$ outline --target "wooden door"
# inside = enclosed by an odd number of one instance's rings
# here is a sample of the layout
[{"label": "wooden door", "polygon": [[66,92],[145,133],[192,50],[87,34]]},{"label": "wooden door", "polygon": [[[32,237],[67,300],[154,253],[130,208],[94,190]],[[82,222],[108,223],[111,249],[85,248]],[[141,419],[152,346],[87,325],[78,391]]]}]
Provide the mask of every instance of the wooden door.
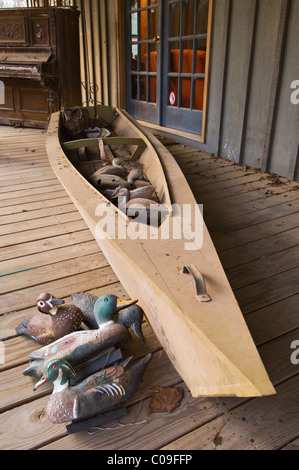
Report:
[{"label": "wooden door", "polygon": [[208,34],[208,21],[212,0],[127,0],[127,109],[135,118],[165,126],[202,135],[202,119],[205,102]]},{"label": "wooden door", "polygon": [[207,44],[207,37],[209,0],[170,0],[164,3],[164,30],[163,47],[164,57],[163,62],[164,66],[163,79],[163,112],[162,125],[194,133],[201,134],[204,99]]},{"label": "wooden door", "polygon": [[161,2],[158,0],[126,0],[127,48],[126,60],[127,72],[127,106],[128,110],[134,117],[155,123],[159,123],[160,98],[159,100],[160,78],[160,32],[159,23]]}]

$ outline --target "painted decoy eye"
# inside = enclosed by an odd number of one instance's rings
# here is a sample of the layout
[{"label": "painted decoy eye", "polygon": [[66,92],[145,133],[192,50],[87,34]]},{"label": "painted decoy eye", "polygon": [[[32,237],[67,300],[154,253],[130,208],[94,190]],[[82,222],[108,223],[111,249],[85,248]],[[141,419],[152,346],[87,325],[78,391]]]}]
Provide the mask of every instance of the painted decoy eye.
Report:
[{"label": "painted decoy eye", "polygon": [[53,370],[57,369],[57,365],[55,364],[53,364],[52,367]]},{"label": "painted decoy eye", "polygon": [[45,306],[45,302],[41,301],[39,301],[38,304],[39,307],[44,307]]},{"label": "painted decoy eye", "polygon": [[108,302],[108,298],[104,298],[104,302]]}]

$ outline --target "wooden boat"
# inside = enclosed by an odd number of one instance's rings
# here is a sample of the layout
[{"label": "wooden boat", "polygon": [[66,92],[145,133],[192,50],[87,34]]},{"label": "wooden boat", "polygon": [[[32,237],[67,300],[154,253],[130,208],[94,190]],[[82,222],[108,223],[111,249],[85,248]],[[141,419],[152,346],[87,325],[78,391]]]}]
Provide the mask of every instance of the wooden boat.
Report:
[{"label": "wooden boat", "polygon": [[[275,394],[274,389],[266,372],[226,276],[192,193],[179,167],[170,153],[151,133],[141,128],[137,122],[124,111],[99,105],[96,109],[90,108],[88,112],[102,116],[111,132],[111,136],[101,139],[82,139],[66,142],[62,132],[62,113],[54,113],[51,118],[47,136],[47,152],[54,171],[82,215],[111,266],[131,298],[138,299],[154,331],[176,369],[189,388],[193,396],[229,396],[250,397]],[[138,157],[146,176],[155,188],[160,202],[166,205],[168,210],[158,227],[150,227],[150,235],[145,239],[128,236],[130,227],[134,222],[91,185],[78,169],[87,167],[87,162],[79,162],[76,149],[98,146],[100,142],[101,150],[105,145],[108,153],[113,146],[122,145],[134,160]],[[128,230],[125,235],[104,231],[110,223],[116,227]],[[182,212],[185,207],[192,208],[188,211],[193,214],[186,224]],[[202,241],[198,236],[200,223],[202,227]],[[169,237],[164,235],[169,229]],[[181,228],[181,236],[177,235]]]}]

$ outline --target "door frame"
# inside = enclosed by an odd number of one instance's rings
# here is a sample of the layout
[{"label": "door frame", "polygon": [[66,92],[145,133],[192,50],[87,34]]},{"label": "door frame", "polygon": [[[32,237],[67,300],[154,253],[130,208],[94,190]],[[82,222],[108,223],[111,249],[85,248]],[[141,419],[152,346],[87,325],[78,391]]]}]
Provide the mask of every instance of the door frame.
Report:
[{"label": "door frame", "polygon": [[[157,71],[155,72],[157,81],[156,103],[153,103],[145,101],[130,99],[131,93],[131,80],[127,80],[130,73],[127,69],[128,65],[125,66],[126,86],[126,94],[127,98],[126,103],[126,109],[128,109],[130,113],[138,119],[143,120],[145,115],[147,122],[160,125],[161,121],[161,87],[160,85],[161,81],[160,77],[162,56],[161,51],[161,41],[157,42]],[[131,57],[131,53],[130,46],[131,48],[130,24],[129,26],[130,16],[129,9],[126,7],[130,0],[123,0],[124,5],[125,31],[125,60]],[[157,37],[161,37],[162,15],[163,0],[157,0]],[[137,76],[142,76],[142,72],[137,72]],[[146,71],[146,76],[150,75],[150,71]],[[147,81],[147,85],[149,85],[149,81]]]},{"label": "door frame", "polygon": [[[123,0],[117,0],[116,14],[118,21],[117,30],[118,38],[117,36],[118,78],[118,106],[128,110],[128,100],[127,98],[130,84],[127,79],[126,60],[127,54],[131,51],[128,51],[128,36],[126,23],[127,17],[126,2]],[[207,31],[207,39],[206,60],[205,77],[203,101],[202,122],[202,130],[201,134],[196,134],[188,132],[182,130],[181,134],[194,138],[201,143],[205,143],[206,138],[207,112],[211,63],[210,62],[212,42],[212,36],[213,20],[215,4],[215,0],[209,0],[208,26]],[[158,123],[136,117],[136,119],[142,121],[145,126],[147,122],[152,127],[166,131],[168,130],[172,133],[181,131],[170,127],[163,126],[162,121],[162,88],[159,83],[157,87],[157,103],[159,99],[160,105],[158,108]],[[165,0],[160,0],[162,4],[160,10],[161,14],[158,17],[158,30],[161,31],[164,11]],[[163,72],[162,53],[159,54],[160,68]],[[149,103],[143,102],[144,108],[148,110]],[[130,112],[134,111],[134,107],[131,107]],[[185,112],[192,112],[188,110]]]}]

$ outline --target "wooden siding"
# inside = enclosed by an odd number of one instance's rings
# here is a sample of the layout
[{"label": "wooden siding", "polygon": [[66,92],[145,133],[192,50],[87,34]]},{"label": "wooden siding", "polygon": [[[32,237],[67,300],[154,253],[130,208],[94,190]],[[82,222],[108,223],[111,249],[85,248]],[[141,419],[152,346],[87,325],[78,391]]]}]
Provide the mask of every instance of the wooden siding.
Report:
[{"label": "wooden siding", "polygon": [[112,0],[74,0],[74,4],[81,12],[80,28],[81,42],[81,54],[80,58],[81,62],[82,100],[84,104],[89,105],[93,104],[93,100],[101,104],[116,106],[118,98],[118,89],[117,78],[118,74],[117,45],[117,39],[116,2]]},{"label": "wooden siding", "polygon": [[296,59],[296,33],[299,22],[299,2],[295,0],[215,0],[212,41],[210,82],[208,99],[206,140],[204,144],[184,138],[180,140],[198,148],[228,159],[272,172],[299,181],[298,155],[299,143],[298,121],[299,105],[291,104],[291,82],[299,78],[299,63]]}]

